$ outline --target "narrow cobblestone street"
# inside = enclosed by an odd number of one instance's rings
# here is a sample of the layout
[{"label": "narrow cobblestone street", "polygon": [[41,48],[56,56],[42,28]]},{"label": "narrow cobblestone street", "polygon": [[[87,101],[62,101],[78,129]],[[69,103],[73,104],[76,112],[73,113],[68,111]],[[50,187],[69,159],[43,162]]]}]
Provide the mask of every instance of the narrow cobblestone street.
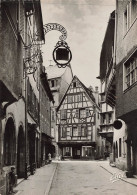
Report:
[{"label": "narrow cobblestone street", "polygon": [[50,193],[48,194],[53,195],[90,195],[92,194],[97,195],[103,194],[108,195],[112,194],[113,195],[119,194],[117,195],[134,195],[136,191],[136,187],[130,184],[120,180],[113,182],[111,181],[112,175],[100,166],[106,165],[104,166],[108,165],[109,166],[107,161],[102,162],[102,161],[63,161],[58,164],[58,165],[51,188]]},{"label": "narrow cobblestone street", "polygon": [[[30,176],[27,180],[23,180],[15,189],[17,195],[89,195],[93,194],[98,195],[102,194],[107,195],[134,195],[137,189],[137,178],[123,178],[124,173],[118,169],[110,166],[108,161],[53,161],[52,163],[38,169],[34,175]],[[121,176],[121,177],[124,181],[114,177],[114,173]],[[117,181],[113,182],[115,178]]]}]

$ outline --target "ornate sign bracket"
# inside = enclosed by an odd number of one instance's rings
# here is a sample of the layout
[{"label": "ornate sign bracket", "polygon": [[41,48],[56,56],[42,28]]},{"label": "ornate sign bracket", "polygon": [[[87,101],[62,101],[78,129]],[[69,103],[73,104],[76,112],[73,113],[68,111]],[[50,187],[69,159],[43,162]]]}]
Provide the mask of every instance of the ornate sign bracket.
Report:
[{"label": "ornate sign bracket", "polygon": [[61,25],[56,23],[49,23],[43,26],[44,28],[44,34],[48,33],[49,31],[56,30],[60,31],[63,34],[59,37],[60,41],[59,40],[57,44],[56,45],[54,50],[53,53],[53,58],[55,62],[59,68],[64,68],[68,65],[69,65],[72,58],[72,54],[67,44],[64,40],[66,40],[67,36],[67,32],[65,28]]},{"label": "ornate sign bracket", "polygon": [[65,28],[61,25],[57,23],[49,23],[47,24],[46,24],[42,27],[44,27],[44,32],[45,34],[49,32],[49,31],[56,30],[61,32],[63,34],[58,38],[61,40],[65,40],[67,37],[67,32]]},{"label": "ornate sign bracket", "polygon": [[[67,36],[67,32],[65,28],[61,25],[57,23],[47,23],[49,24],[45,24],[43,27],[44,34],[46,34],[51,31],[54,30],[56,30],[62,33],[63,34],[59,37],[60,41],[57,43],[53,52],[53,58],[55,62],[59,68],[64,68],[68,65],[72,58],[72,55],[70,50],[67,44],[64,40],[66,40]],[[28,45],[24,46],[25,52],[26,54],[24,60],[25,67],[27,74],[34,74],[37,69],[37,65],[39,61],[39,58],[41,58],[41,51],[39,50],[40,48],[37,50],[37,46],[39,45],[39,47],[43,44],[39,42],[39,34],[37,31],[34,36],[33,39],[29,38],[31,41]],[[28,34],[26,35],[29,36]]]}]

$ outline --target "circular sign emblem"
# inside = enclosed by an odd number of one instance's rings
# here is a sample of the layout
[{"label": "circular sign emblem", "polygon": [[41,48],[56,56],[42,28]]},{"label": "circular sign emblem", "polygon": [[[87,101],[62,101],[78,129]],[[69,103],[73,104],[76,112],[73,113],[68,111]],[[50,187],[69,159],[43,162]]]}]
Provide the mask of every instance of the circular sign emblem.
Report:
[{"label": "circular sign emblem", "polygon": [[122,124],[121,120],[115,120],[113,124],[114,128],[118,130],[120,130],[122,128]]},{"label": "circular sign emblem", "polygon": [[59,68],[64,68],[68,65],[69,65],[70,62],[72,58],[72,54],[66,42],[64,41],[59,41],[56,45],[56,46],[53,52],[53,58],[56,63],[57,64]]}]

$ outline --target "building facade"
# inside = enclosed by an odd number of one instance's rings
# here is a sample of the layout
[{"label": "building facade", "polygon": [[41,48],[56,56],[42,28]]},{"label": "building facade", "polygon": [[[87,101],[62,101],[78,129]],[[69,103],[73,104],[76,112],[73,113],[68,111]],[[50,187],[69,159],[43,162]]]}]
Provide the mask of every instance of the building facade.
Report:
[{"label": "building facade", "polygon": [[53,138],[52,143],[53,141],[54,148],[52,152],[52,157],[54,157],[58,158],[58,156],[60,152],[57,144],[58,140],[58,129],[56,123],[56,110],[60,102],[68,87],[71,81],[72,81],[73,75],[72,71],[71,66],[67,66],[66,68],[62,68],[62,69],[57,67],[57,65],[51,65],[47,67],[46,66],[46,71],[48,76],[48,80],[51,91],[54,98],[54,105],[51,101],[51,134]]},{"label": "building facade", "polygon": [[93,159],[97,158],[99,149],[96,141],[97,141],[99,134],[97,137],[97,133],[99,126],[99,121],[98,117],[99,113],[99,108],[97,104],[96,103],[95,98],[91,89],[86,88],[84,84],[75,76],[74,76],[72,81],[70,84],[57,109],[57,114],[58,136],[58,143],[59,147],[61,150],[61,154],[63,158],[84,159]]},{"label": "building facade", "polygon": [[53,138],[51,135],[51,105],[50,107],[51,102],[54,104],[53,96],[52,95],[47,78],[47,74],[45,72],[45,67],[42,66],[41,68],[40,77],[40,87],[39,91],[40,103],[39,101],[40,107],[40,122],[41,140],[41,152],[40,150],[41,158],[41,164],[42,166],[46,164],[48,161],[48,156],[49,152],[51,154],[53,150],[52,140]]},{"label": "building facade", "polygon": [[[137,103],[136,105],[137,92],[136,94],[137,87],[136,83],[137,73],[136,69],[137,65],[137,39],[136,35],[137,29],[137,2],[133,0],[127,1],[121,1],[117,0],[116,3],[116,14],[117,12],[116,23],[116,82],[116,118],[121,120],[126,124],[123,126],[125,133],[121,139],[121,143],[123,142],[126,146],[127,152],[125,156],[126,162],[126,169],[130,177],[130,173],[137,174],[137,144],[136,127]],[[119,143],[118,148],[119,152],[122,144]]]},{"label": "building facade", "polygon": [[[44,41],[43,27],[40,3],[40,1],[26,1],[23,0],[19,1],[0,1],[0,73],[0,114],[0,194],[4,195],[9,193],[9,174],[11,170],[11,167],[15,167],[16,178],[27,178],[31,171],[32,175],[36,167],[39,167],[40,158],[39,154],[40,146],[39,138],[40,134],[39,123],[39,97],[37,76],[39,69],[39,60],[40,46],[38,43]],[[35,40],[35,32],[39,32],[39,38]]]},{"label": "building facade", "polygon": [[114,130],[113,123],[115,120],[115,114],[116,96],[116,92],[115,67],[115,11],[113,11],[110,15],[104,39],[100,56],[100,74],[98,78],[100,79],[101,86],[100,97],[100,105],[101,109],[100,116],[100,135],[106,139],[105,150],[107,154],[107,156],[110,156],[111,160],[111,162],[113,162],[113,158],[112,154],[113,150],[113,146]]},{"label": "building facade", "polygon": [[[105,102],[113,108],[114,118],[115,119],[113,133],[114,131],[113,142],[113,163],[119,168],[127,171],[127,176],[130,177],[134,174],[137,174],[137,154],[136,145],[137,141],[136,130],[136,114],[137,110],[136,101],[136,67],[137,41],[136,37],[137,25],[136,21],[137,17],[137,2],[133,0],[128,1],[124,1],[116,0],[115,23],[115,27],[109,25],[113,22],[113,12],[111,15],[106,33],[105,40],[109,45],[102,52],[102,62],[100,68],[100,78],[102,83],[106,83],[105,92],[101,94],[105,96]],[[110,59],[108,49],[112,51],[112,62],[114,63],[109,63]],[[113,38],[111,42],[111,37]],[[109,30],[109,26],[111,27]],[[113,48],[113,50],[110,49]]]},{"label": "building facade", "polygon": [[[40,80],[40,69],[42,61],[41,56],[41,42],[45,43],[44,42],[44,38],[43,25],[41,10],[40,1],[35,1],[33,2],[29,1],[31,2],[26,2],[26,14],[25,23],[26,29],[25,27],[26,32],[25,33],[26,37],[25,48],[25,56],[24,60],[25,72],[25,87],[26,95],[25,93],[26,105],[25,103],[26,109],[26,142],[26,178],[30,173],[34,174],[36,168],[40,167],[41,163],[41,156],[40,150],[41,152],[40,143],[41,132],[40,127],[40,119],[39,115],[40,111],[40,104],[39,106],[40,99],[39,94],[40,88],[39,90]],[[38,37],[36,40],[36,33]]]}]

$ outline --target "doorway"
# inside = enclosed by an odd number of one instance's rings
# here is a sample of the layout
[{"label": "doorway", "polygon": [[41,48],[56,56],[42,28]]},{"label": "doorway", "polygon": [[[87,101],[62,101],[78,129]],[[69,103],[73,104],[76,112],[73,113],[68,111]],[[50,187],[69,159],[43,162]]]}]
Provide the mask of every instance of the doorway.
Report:
[{"label": "doorway", "polygon": [[25,139],[24,135],[23,128],[21,125],[19,128],[18,136],[17,155],[17,172],[18,178],[23,178],[25,175]]},{"label": "doorway", "polygon": [[73,151],[72,149],[73,153],[73,159],[80,159],[81,155],[81,147],[73,147]]}]

